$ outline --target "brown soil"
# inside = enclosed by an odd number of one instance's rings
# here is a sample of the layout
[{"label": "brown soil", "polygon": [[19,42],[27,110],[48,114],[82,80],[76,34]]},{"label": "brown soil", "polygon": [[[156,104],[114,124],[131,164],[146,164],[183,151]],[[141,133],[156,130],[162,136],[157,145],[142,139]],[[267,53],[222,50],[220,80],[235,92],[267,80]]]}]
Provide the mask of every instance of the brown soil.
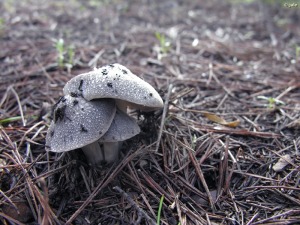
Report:
[{"label": "brown soil", "polygon": [[[170,1],[138,0],[125,1],[69,0],[65,1],[53,0],[0,1],[0,218],[3,224],[155,224],[161,211],[160,224],[178,225],[193,224],[300,224],[300,140],[299,136],[300,122],[300,3],[256,1],[248,4],[228,1]],[[81,150],[60,154],[46,152],[44,147],[51,107],[61,96],[64,84],[74,76],[100,66],[116,62],[122,64],[154,86],[164,99],[165,108],[154,113],[134,112],[143,132],[123,144],[121,161],[111,165],[88,166]],[[55,46],[59,39],[64,40],[63,59],[59,64],[59,54]],[[159,211],[160,200],[164,201]]]}]

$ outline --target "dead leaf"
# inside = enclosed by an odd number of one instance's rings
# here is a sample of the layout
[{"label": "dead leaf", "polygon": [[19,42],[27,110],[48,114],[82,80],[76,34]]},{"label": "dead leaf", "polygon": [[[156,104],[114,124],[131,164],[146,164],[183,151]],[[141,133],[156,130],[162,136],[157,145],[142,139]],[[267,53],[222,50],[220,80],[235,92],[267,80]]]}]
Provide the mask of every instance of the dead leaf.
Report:
[{"label": "dead leaf", "polygon": [[25,223],[31,220],[32,220],[33,216],[32,212],[29,206],[24,202],[14,202],[14,206],[10,205],[3,205],[2,208],[3,213],[4,213],[10,217],[11,217],[14,219],[23,223]]},{"label": "dead leaf", "polygon": [[300,119],[297,119],[293,121],[287,125],[288,128],[292,128],[299,129],[300,127]]},{"label": "dead leaf", "polygon": [[[6,161],[4,159],[0,158],[0,167],[5,167],[6,165]],[[3,168],[0,168],[0,172],[4,171],[3,170]]]},{"label": "dead leaf", "polygon": [[235,128],[236,127],[240,124],[240,121],[238,120],[233,121],[229,122],[228,122],[222,118],[212,113],[208,112],[203,112],[203,115],[210,120],[219,124],[226,126]]},{"label": "dead leaf", "polygon": [[273,169],[275,172],[279,172],[283,170],[289,163],[288,161],[293,162],[293,160],[291,156],[287,154],[283,156],[278,160],[278,162],[273,165]]}]

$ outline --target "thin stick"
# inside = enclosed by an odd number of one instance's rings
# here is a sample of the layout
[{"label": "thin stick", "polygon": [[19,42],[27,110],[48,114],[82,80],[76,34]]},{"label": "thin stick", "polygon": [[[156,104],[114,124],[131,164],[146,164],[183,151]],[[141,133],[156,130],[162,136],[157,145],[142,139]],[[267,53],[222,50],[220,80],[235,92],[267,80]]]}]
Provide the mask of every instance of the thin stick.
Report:
[{"label": "thin stick", "polygon": [[87,178],[87,175],[85,171],[83,166],[80,166],[79,169],[82,176],[84,182],[86,186],[87,192],[88,190],[89,195],[91,195],[91,190],[88,182],[86,176]]},{"label": "thin stick", "polygon": [[154,217],[155,217],[155,214],[151,206],[150,205],[149,201],[147,200],[144,194],[139,195],[141,196],[144,201],[144,202],[148,208],[150,212],[151,212]]},{"label": "thin stick", "polygon": [[17,221],[19,220],[14,219],[11,217],[1,212],[0,211],[0,216],[10,221],[11,222],[12,222],[18,225],[26,225],[24,223]]},{"label": "thin stick", "polygon": [[9,88],[9,90],[11,90],[15,96],[16,99],[19,107],[21,117],[23,125],[24,126],[26,126],[26,120],[25,122],[22,106],[20,100],[20,99],[17,93],[11,85]]},{"label": "thin stick", "polygon": [[204,187],[205,190],[211,206],[213,212],[215,212],[216,208],[215,210],[214,202],[208,187],[205,180],[203,173],[200,166],[197,161],[194,155],[191,151],[188,151],[190,158],[195,168],[197,174]]},{"label": "thin stick", "polygon": [[266,222],[277,218],[286,216],[291,215],[298,215],[300,214],[300,210],[296,210],[292,209],[294,210],[290,210],[283,213],[279,214],[273,216],[259,221],[251,224],[255,225],[258,224],[262,224]]},{"label": "thin stick", "polygon": [[168,91],[164,104],[163,112],[161,120],[160,128],[157,140],[156,147],[156,151],[157,153],[160,143],[160,142],[162,135],[165,119],[165,118],[167,114],[169,102],[170,97],[172,89],[173,89],[173,85],[171,84],[170,83],[168,90]]},{"label": "thin stick", "polygon": [[299,191],[300,193],[300,188],[295,187],[283,186],[248,186],[250,187],[246,187],[242,188],[245,190],[254,189],[264,189],[262,190],[266,189],[268,190],[271,189],[286,189],[290,190]]},{"label": "thin stick", "polygon": [[146,220],[152,225],[156,225],[155,221],[151,219],[145,211],[139,207],[133,199],[124,191],[119,187],[117,186],[116,185],[113,189],[117,191],[124,196],[127,201],[131,204],[131,206],[135,207],[135,208],[139,213],[143,215]]}]

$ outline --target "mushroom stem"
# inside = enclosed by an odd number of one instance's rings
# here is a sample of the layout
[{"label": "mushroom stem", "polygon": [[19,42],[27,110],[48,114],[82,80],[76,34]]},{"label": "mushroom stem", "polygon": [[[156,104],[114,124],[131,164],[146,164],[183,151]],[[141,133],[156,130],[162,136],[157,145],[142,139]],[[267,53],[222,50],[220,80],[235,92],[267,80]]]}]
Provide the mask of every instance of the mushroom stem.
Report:
[{"label": "mushroom stem", "polygon": [[103,150],[105,161],[109,163],[112,162],[117,161],[119,157],[119,151],[121,147],[122,143],[122,141],[118,141],[120,142],[103,142]]},{"label": "mushroom stem", "polygon": [[119,149],[121,148],[122,142],[99,142],[97,141],[90,144],[83,147],[82,146],[82,151],[83,151],[88,161],[91,165],[94,165],[103,162],[109,163],[113,162],[117,160],[119,156]]},{"label": "mushroom stem", "polygon": [[88,162],[93,165],[104,160],[103,153],[101,149],[100,143],[96,141],[81,148],[84,153],[86,157]]},{"label": "mushroom stem", "polygon": [[127,107],[129,104],[129,103],[123,100],[117,99],[115,100],[117,108],[123,112],[127,114]]}]

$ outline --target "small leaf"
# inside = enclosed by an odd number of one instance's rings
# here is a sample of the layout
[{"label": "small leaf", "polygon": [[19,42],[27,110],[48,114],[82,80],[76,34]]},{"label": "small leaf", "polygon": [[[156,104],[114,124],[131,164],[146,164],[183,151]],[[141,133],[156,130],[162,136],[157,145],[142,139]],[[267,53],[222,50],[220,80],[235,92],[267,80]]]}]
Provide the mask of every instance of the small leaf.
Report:
[{"label": "small leaf", "polygon": [[239,119],[234,121],[228,122],[222,118],[212,113],[208,112],[203,112],[204,116],[210,120],[219,124],[230,127],[237,127],[240,123]]},{"label": "small leaf", "polygon": [[273,165],[273,169],[275,172],[279,172],[283,170],[289,163],[288,161],[292,162],[293,160],[290,155],[287,154],[283,156],[278,160],[278,162]]}]

